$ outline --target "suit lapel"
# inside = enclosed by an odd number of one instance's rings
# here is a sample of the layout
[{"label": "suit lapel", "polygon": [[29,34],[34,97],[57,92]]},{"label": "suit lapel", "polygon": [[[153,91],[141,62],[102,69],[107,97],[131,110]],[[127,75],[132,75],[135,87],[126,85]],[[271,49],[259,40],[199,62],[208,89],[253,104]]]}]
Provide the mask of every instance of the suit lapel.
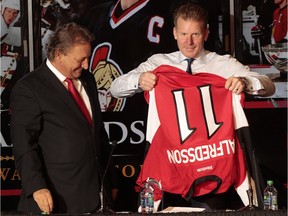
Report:
[{"label": "suit lapel", "polygon": [[[87,123],[87,125],[89,125],[88,121],[87,121],[75,102],[74,101],[70,94],[65,87],[53,73],[46,65],[46,63],[45,62],[43,69],[43,75],[51,91],[55,91],[56,94],[58,98],[64,102],[63,108],[65,106],[67,109],[67,111],[70,110],[77,116]],[[89,99],[90,101],[90,97],[88,94]]]}]

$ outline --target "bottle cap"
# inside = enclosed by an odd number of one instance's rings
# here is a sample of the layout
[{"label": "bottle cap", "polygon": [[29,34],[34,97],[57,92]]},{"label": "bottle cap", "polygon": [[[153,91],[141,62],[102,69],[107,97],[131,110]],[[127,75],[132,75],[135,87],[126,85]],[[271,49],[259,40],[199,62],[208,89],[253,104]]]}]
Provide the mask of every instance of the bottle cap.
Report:
[{"label": "bottle cap", "polygon": [[272,184],[273,186],[273,180],[267,180],[267,185],[271,186]]}]

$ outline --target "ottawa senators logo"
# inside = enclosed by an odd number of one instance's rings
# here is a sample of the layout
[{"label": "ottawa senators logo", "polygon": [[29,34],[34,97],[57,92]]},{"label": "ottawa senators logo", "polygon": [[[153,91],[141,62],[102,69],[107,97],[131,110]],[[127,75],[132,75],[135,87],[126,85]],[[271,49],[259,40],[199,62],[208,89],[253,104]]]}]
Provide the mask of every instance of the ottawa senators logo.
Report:
[{"label": "ottawa senators logo", "polygon": [[122,111],[125,104],[126,100],[125,98],[115,98],[111,95],[110,91],[110,87],[113,80],[123,74],[120,68],[110,57],[109,59],[112,47],[110,43],[105,42],[95,47],[91,60],[90,66],[89,70],[93,73],[97,84],[99,100],[102,112],[112,111],[115,112]]}]

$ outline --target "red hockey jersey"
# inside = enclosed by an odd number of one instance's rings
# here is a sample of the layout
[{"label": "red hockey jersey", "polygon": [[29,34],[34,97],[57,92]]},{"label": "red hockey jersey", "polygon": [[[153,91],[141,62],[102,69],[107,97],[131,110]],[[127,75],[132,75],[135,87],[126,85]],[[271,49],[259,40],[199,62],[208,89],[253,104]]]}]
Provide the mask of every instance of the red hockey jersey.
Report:
[{"label": "red hockey jersey", "polygon": [[241,103],[244,95],[237,95],[224,88],[226,80],[216,75],[207,73],[200,73],[191,75],[179,69],[165,65],[157,68],[152,72],[157,75],[158,81],[153,90],[145,94],[146,99],[149,104],[146,139],[151,144],[143,164],[137,183],[142,186],[147,179],[151,178],[158,182],[162,186],[162,190],[170,193],[179,194],[188,199],[194,196],[199,196],[210,193],[225,193],[232,184],[237,191],[245,205],[249,203],[246,191],[249,187],[243,151],[240,146],[236,135],[235,130],[248,125]]}]

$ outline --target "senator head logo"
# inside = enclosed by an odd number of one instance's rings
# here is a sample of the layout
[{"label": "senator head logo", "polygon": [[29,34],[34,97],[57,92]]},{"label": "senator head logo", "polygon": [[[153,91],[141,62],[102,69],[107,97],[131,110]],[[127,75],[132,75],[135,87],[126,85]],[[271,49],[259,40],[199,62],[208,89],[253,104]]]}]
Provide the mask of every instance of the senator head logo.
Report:
[{"label": "senator head logo", "polygon": [[96,46],[93,52],[92,57],[90,62],[90,66],[89,70],[93,73],[97,84],[99,100],[102,112],[110,111],[115,112],[122,111],[124,107],[126,100],[125,98],[115,98],[111,95],[110,90],[111,83],[118,77],[123,74],[119,66],[111,58],[110,60],[110,55],[112,47],[110,43],[105,42]]}]

